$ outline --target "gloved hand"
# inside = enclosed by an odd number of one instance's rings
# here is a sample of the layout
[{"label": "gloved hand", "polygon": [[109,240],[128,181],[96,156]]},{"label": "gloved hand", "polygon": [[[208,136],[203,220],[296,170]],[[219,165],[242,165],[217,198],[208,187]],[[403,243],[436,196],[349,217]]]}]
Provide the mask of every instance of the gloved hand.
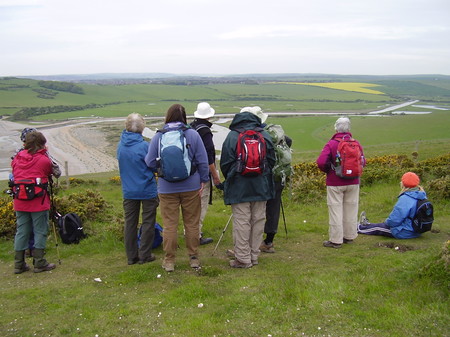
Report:
[{"label": "gloved hand", "polygon": [[223,183],[218,183],[220,184],[215,185],[216,188],[220,190],[224,190],[224,186]]}]

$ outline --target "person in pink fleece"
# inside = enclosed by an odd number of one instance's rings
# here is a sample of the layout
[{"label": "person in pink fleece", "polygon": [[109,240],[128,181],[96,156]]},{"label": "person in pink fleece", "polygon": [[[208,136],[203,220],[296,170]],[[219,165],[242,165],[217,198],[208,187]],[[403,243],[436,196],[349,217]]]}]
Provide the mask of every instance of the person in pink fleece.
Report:
[{"label": "person in pink fleece", "polygon": [[[360,178],[346,179],[337,176],[334,167],[339,140],[345,136],[353,138],[350,132],[351,123],[348,117],[341,117],[336,120],[334,127],[336,132],[325,145],[316,162],[320,170],[327,174],[326,180],[327,190],[327,201],[329,216],[329,240],[323,242],[323,247],[336,248],[340,248],[343,243],[352,243],[357,236],[357,223],[359,199],[359,188]],[[365,165],[364,156],[361,164]],[[361,149],[361,153],[363,154],[362,146],[358,143]]]}]

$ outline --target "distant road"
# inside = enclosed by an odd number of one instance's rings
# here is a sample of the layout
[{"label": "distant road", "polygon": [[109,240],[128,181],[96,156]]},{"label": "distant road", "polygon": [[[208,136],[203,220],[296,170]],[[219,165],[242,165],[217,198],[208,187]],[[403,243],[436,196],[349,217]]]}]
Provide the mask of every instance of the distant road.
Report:
[{"label": "distant road", "polygon": [[416,103],[420,101],[419,100],[415,100],[413,101],[412,101],[389,107],[381,110],[370,112],[367,114],[379,114],[381,113],[393,111],[399,109]]}]

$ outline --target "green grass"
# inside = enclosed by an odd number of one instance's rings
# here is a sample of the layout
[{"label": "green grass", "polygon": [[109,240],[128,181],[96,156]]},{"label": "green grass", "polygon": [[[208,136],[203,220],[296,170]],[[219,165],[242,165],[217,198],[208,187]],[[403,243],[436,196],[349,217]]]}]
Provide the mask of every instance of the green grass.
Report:
[{"label": "green grass", "polygon": [[[340,250],[323,248],[320,243],[327,238],[327,213],[325,200],[307,204],[290,203],[285,190],[284,202],[288,235],[281,218],[279,232],[275,239],[276,254],[261,254],[259,265],[249,270],[234,270],[229,268],[225,250],[232,247],[231,225],[227,228],[216,254],[211,256],[231,211],[221,200],[216,198],[207,215],[204,232],[216,240],[213,244],[200,247],[203,268],[198,272],[189,268],[186,251],[180,228],[176,271],[170,274],[165,273],[160,266],[163,253],[161,248],[156,249],[157,261],[151,264],[127,266],[123,243],[109,233],[96,229],[96,233],[75,246],[59,244],[61,263],[52,273],[14,275],[12,244],[9,240],[0,242],[1,309],[3,313],[0,328],[3,336],[96,336],[151,336],[303,336],[444,336],[448,332],[449,306],[447,285],[438,284],[430,277],[424,277],[420,270],[438,255],[444,242],[448,239],[450,215],[445,211],[450,206],[448,202],[436,205],[436,219],[434,227],[439,233],[426,233],[422,238],[402,241],[378,237],[360,236],[353,245],[345,245]],[[370,219],[381,220],[389,213],[398,190],[395,186],[379,184],[361,191],[361,209],[366,209]],[[105,177],[89,176],[104,182],[97,187],[114,206],[116,212],[121,213],[121,199],[117,198],[119,186],[112,188]],[[56,263],[58,258],[54,240],[48,242],[48,259]],[[407,246],[411,249],[404,252],[385,247],[388,243]],[[102,223],[89,224],[85,226],[88,232]]]}]

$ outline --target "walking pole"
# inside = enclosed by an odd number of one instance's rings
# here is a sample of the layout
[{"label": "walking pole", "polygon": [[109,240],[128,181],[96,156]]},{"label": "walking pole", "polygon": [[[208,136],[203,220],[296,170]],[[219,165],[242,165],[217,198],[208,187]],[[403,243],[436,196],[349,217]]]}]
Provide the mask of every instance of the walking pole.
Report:
[{"label": "walking pole", "polygon": [[233,214],[231,214],[226,224],[218,241],[212,254],[212,256],[214,255],[223,236],[226,231],[227,228],[232,218]]},{"label": "walking pole", "polygon": [[54,204],[53,191],[53,181],[50,176],[49,182],[50,184],[50,191],[51,211],[52,225],[55,242],[57,252],[58,260],[59,265],[61,265],[61,261],[60,257],[59,246],[56,233],[56,226],[55,222],[57,221],[57,214],[59,219],[60,215],[61,216],[56,210],[56,208]]},{"label": "walking pole", "polygon": [[286,237],[286,239],[288,234],[287,229],[286,221],[285,216],[283,203],[281,198],[280,201],[282,213],[285,229]]}]

